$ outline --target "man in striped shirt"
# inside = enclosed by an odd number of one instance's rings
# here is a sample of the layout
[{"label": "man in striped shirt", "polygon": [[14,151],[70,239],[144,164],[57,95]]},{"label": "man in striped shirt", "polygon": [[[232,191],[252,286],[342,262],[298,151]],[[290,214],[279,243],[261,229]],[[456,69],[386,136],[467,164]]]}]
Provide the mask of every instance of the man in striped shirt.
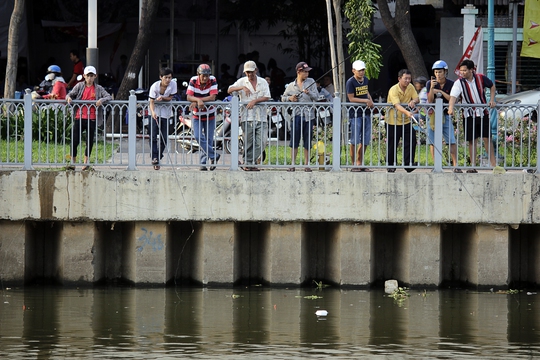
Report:
[{"label": "man in striped shirt", "polygon": [[[496,89],[495,85],[489,78],[482,74],[477,74],[474,70],[475,66],[472,60],[466,59],[461,62],[460,67],[460,79],[455,81],[450,93],[450,98],[448,110],[449,116],[453,115],[454,110],[454,106],[458,98],[461,96],[461,102],[465,104],[487,104],[484,88],[490,88],[490,97],[489,106],[492,108],[496,106],[495,99],[495,95]],[[469,173],[478,173],[474,168],[476,165],[476,139],[482,137],[486,151],[489,151],[490,160],[491,166],[496,167],[496,160],[493,147],[489,141],[490,131],[490,126],[489,113],[485,107],[464,107],[465,131],[465,138],[468,142],[470,159],[472,168],[466,171]]]},{"label": "man in striped shirt", "polygon": [[[212,164],[216,164],[220,157],[215,151],[213,142],[215,129],[215,107],[212,105],[207,106],[204,102],[214,102],[218,92],[218,86],[216,78],[211,75],[211,69],[209,65],[205,64],[201,64],[197,69],[197,75],[191,78],[186,92],[187,98],[191,103],[189,108],[193,115],[192,128],[195,137],[200,147],[200,162],[203,166],[199,169],[206,172],[207,168],[206,165],[208,160]],[[213,171],[216,167],[210,167]]]}]

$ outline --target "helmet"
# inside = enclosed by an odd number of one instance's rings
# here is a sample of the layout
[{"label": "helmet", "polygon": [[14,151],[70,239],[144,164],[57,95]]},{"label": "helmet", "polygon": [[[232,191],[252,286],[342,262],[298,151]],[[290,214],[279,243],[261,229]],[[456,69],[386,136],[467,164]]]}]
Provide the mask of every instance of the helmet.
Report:
[{"label": "helmet", "polygon": [[211,69],[209,65],[205,64],[202,64],[198,66],[197,70],[197,74],[211,75]]},{"label": "helmet", "polygon": [[50,65],[47,70],[48,73],[54,72],[55,73],[61,73],[61,68],[59,66],[55,65]]},{"label": "helmet", "polygon": [[439,69],[443,69],[448,70],[448,66],[446,62],[442,60],[438,60],[433,64],[432,69],[432,70]]}]

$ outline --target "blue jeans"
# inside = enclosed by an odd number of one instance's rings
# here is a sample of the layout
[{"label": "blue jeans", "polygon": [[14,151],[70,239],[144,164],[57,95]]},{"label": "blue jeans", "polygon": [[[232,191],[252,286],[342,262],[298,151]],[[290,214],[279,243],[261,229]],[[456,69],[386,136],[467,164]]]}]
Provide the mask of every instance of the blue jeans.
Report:
[{"label": "blue jeans", "polygon": [[295,115],[294,119],[294,123],[292,125],[291,137],[289,146],[293,148],[299,148],[300,138],[302,135],[304,149],[309,150],[311,145],[311,139],[313,135],[313,127],[314,119],[308,120],[310,121],[305,121],[305,117],[300,115]]},{"label": "blue jeans", "polygon": [[[163,153],[167,145],[168,141],[168,119],[159,117],[156,119],[150,118],[151,123],[151,127],[150,142],[152,154],[152,159],[156,159],[161,160],[163,157]],[[159,144],[157,139],[158,134],[160,139]]]},{"label": "blue jeans", "polygon": [[354,145],[362,144],[364,145],[368,145],[370,144],[372,128],[371,117],[369,116],[360,116],[358,117],[349,119],[350,143]]},{"label": "blue jeans", "polygon": [[198,143],[200,148],[200,164],[207,164],[207,159],[216,159],[216,154],[214,148],[215,119],[202,121],[197,119],[193,119],[192,124],[192,128],[194,136]]}]

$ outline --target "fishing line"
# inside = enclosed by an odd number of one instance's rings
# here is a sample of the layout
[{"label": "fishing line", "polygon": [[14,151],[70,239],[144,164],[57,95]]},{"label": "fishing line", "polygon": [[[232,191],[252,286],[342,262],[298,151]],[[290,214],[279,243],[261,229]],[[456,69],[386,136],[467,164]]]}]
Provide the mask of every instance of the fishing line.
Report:
[{"label": "fishing line", "polygon": [[[184,192],[180,184],[179,177],[174,165],[172,166],[173,172],[177,186],[180,191],[183,203],[187,214],[189,219],[189,223],[191,227],[191,232],[184,242],[184,243],[178,255],[177,265],[175,271],[174,281],[176,294],[178,298],[180,298],[176,289],[177,281],[177,277],[180,265],[181,256],[183,253],[189,241],[194,234],[195,231],[193,223],[187,203]],[[167,159],[170,164],[173,164],[171,154],[171,149],[169,145],[169,139],[162,133],[161,128],[158,121],[162,121],[160,116],[159,120],[157,120],[152,118],[152,121],[156,121],[160,137],[159,142],[159,146],[163,146],[163,142],[165,142],[165,148],[167,155]],[[164,141],[161,139],[167,139]],[[168,122],[169,119],[165,120]]]},{"label": "fishing line", "polygon": [[[456,175],[458,174],[453,174],[456,176],[454,176],[459,182],[461,186],[466,192],[483,214],[484,214],[483,208],[480,205],[474,198],[470,191],[467,188],[462,180]],[[413,115],[409,118],[419,127],[422,132],[427,134],[427,130],[423,128],[416,118]],[[444,157],[444,156],[440,149],[436,146],[435,145],[433,140],[433,146],[436,151],[442,156],[440,157]]]}]

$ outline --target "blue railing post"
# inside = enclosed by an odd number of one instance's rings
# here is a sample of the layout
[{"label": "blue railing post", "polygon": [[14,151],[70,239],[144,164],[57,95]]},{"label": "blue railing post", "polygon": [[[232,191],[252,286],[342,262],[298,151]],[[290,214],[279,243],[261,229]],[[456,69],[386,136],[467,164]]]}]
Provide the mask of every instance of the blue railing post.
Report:
[{"label": "blue railing post", "polygon": [[341,121],[342,117],[341,100],[339,96],[335,96],[333,102],[333,118],[332,151],[332,167],[331,171],[341,171],[341,165],[340,163],[341,153],[340,154],[342,138],[341,135],[341,130],[342,126]]},{"label": "blue railing post", "polygon": [[128,165],[127,170],[132,171],[137,170],[136,165],[136,130],[137,98],[134,90],[130,90],[130,93],[128,105]]},{"label": "blue railing post", "polygon": [[[442,145],[443,123],[443,116],[444,118],[443,109],[443,102],[442,98],[437,98],[435,102],[435,130],[433,146],[434,146],[434,173],[442,173]],[[425,131],[428,132],[427,126]]]},{"label": "blue railing post", "polygon": [[239,100],[238,96],[233,96],[231,103],[231,165],[230,170],[238,170],[239,168],[238,164],[239,160],[239,104]]},{"label": "blue railing post", "polygon": [[34,170],[32,163],[32,98],[30,89],[26,89],[24,96],[24,165],[23,170]]}]

